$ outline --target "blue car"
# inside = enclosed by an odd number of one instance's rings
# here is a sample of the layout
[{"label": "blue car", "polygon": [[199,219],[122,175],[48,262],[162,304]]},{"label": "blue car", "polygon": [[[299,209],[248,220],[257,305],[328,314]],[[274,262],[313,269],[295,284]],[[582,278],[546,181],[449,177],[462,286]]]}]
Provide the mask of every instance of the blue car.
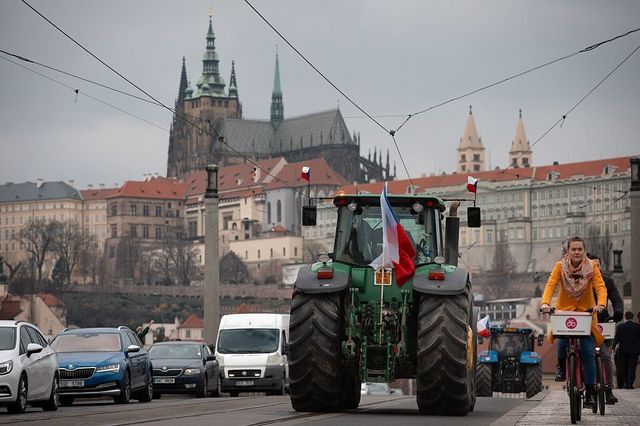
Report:
[{"label": "blue car", "polygon": [[86,397],[112,396],[116,404],[127,404],[132,397],[142,402],[150,402],[153,397],[153,383],[152,366],[148,353],[143,347],[137,336],[129,328],[123,326],[116,328],[89,328],[65,330],[56,337],[50,346],[57,352],[59,372],[60,404],[71,405],[75,398]]}]

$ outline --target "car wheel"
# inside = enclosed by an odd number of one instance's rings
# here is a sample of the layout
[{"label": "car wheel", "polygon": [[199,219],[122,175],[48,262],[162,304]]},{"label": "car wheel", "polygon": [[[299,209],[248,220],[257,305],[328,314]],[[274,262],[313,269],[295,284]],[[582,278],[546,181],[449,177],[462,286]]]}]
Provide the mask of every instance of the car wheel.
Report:
[{"label": "car wheel", "polygon": [[125,371],[125,375],[124,377],[123,384],[120,395],[114,398],[115,404],[128,404],[130,400],[131,394],[131,387],[130,376],[129,371]]},{"label": "car wheel", "polygon": [[143,390],[139,392],[138,397],[139,402],[150,402],[153,398],[154,393],[153,390],[153,380],[152,373],[150,370],[148,373],[148,381]]},{"label": "car wheel", "polygon": [[220,397],[222,392],[221,387],[221,380],[219,376],[218,375],[216,388],[212,391],[211,392],[211,396],[216,397]]},{"label": "car wheel", "polygon": [[28,386],[26,376],[23,374],[20,378],[17,391],[16,401],[12,404],[7,407],[10,413],[24,413],[26,410],[27,404]]},{"label": "car wheel", "polygon": [[208,390],[207,392],[208,386],[208,377],[205,375],[203,379],[202,383],[201,383],[196,395],[199,398],[203,398],[207,396]]},{"label": "car wheel", "polygon": [[51,393],[49,400],[41,407],[45,411],[56,411],[60,405],[59,386],[59,379],[56,373],[53,379]]},{"label": "car wheel", "polygon": [[73,397],[65,396],[60,396],[60,405],[65,406],[70,406],[73,404],[74,400],[74,398]]}]

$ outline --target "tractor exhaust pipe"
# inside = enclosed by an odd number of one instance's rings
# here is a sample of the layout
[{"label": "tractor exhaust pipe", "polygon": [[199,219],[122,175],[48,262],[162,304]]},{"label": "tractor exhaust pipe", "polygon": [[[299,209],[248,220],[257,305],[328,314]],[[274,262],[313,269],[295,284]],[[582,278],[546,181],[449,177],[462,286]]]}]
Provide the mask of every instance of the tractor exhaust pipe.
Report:
[{"label": "tractor exhaust pipe", "polygon": [[460,204],[460,201],[453,201],[450,207],[449,214],[445,221],[445,263],[456,266],[458,265],[459,251],[459,235],[460,219],[457,215],[457,210]]}]

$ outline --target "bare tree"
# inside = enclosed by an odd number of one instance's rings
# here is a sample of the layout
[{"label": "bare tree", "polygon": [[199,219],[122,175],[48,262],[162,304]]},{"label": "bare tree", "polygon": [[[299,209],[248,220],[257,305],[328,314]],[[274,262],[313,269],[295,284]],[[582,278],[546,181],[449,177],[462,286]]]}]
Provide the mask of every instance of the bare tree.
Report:
[{"label": "bare tree", "polygon": [[95,238],[85,232],[76,222],[69,220],[64,222],[58,222],[54,227],[54,237],[51,244],[53,251],[57,256],[57,263],[62,268],[60,272],[63,286],[71,284],[71,276],[84,255],[92,247]]},{"label": "bare tree", "polygon": [[158,252],[158,258],[156,263],[170,282],[174,282],[182,286],[188,286],[197,272],[197,252],[190,241],[179,238],[182,234],[179,232],[167,232],[162,242],[162,246]]},{"label": "bare tree", "polygon": [[603,271],[609,271],[610,267],[613,244],[611,240],[610,234],[608,229],[605,229],[604,235],[601,235],[600,228],[598,225],[590,225],[587,229],[587,234],[584,239],[586,248],[588,252],[600,258],[601,262],[601,267]]},{"label": "bare tree", "polygon": [[31,261],[33,279],[42,282],[43,266],[46,258],[53,250],[52,244],[55,237],[55,232],[58,222],[52,221],[48,221],[44,219],[35,219],[20,230],[18,237],[21,247],[26,251]]},{"label": "bare tree", "polygon": [[235,252],[230,251],[220,259],[220,281],[237,283],[246,282],[249,278],[249,274],[247,266]]},{"label": "bare tree", "polygon": [[138,241],[127,236],[124,236],[119,239],[116,249],[116,275],[121,278],[131,279],[135,279],[139,264],[142,250]]},{"label": "bare tree", "polygon": [[495,251],[492,267],[492,270],[496,273],[509,276],[516,271],[516,263],[510,251],[510,250],[506,233],[504,230],[500,232],[500,239],[496,242]]},{"label": "bare tree", "polygon": [[323,245],[316,241],[309,241],[305,240],[303,244],[304,256],[304,262],[316,262],[320,254],[326,254],[327,252]]},{"label": "bare tree", "polygon": [[94,236],[88,243],[86,249],[81,254],[80,260],[78,264],[78,269],[83,277],[84,283],[86,283],[89,277],[91,284],[98,284],[102,274],[101,270],[104,264],[103,254]]}]

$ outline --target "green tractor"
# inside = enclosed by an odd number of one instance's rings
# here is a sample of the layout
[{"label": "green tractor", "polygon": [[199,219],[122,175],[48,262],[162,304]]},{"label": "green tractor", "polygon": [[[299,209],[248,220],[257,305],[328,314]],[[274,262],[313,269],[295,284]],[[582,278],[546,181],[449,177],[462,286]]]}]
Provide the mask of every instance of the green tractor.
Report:
[{"label": "green tractor", "polygon": [[[456,212],[459,202],[453,203],[443,231],[444,200],[433,196],[421,195],[387,196],[394,214],[406,232],[415,251],[415,275],[400,287],[396,282],[396,269],[375,269],[369,265],[382,253],[382,213],[379,195],[338,195],[332,199],[338,213],[334,252],[320,257],[317,263],[299,270],[292,298],[289,347],[290,395],[293,408],[301,412],[327,412],[358,408],[362,382],[388,383],[401,378],[417,378],[417,404],[421,414],[465,415],[474,409],[476,394],[475,384],[477,308],[473,308],[471,284],[468,271],[457,266],[459,221]],[[316,226],[316,206],[304,206],[303,211],[303,226]],[[480,208],[470,207],[468,211],[468,227],[480,227]]]}]

